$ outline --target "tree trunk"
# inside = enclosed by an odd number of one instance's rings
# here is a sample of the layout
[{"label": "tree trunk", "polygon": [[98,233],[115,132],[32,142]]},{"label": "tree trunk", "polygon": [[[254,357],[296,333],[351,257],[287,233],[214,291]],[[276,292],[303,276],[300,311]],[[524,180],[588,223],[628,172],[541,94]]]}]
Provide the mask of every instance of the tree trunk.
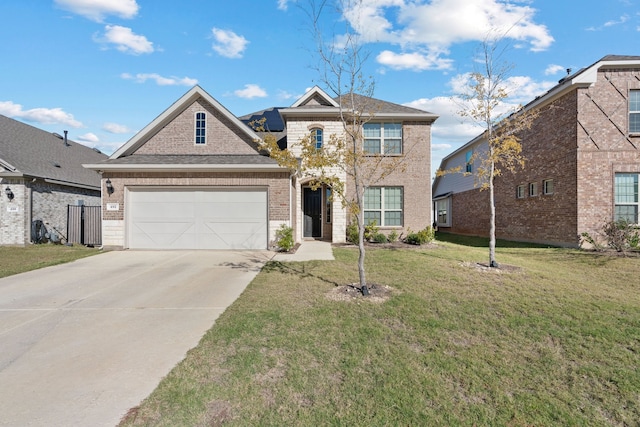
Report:
[{"label": "tree trunk", "polygon": [[489,180],[490,211],[490,227],[489,250],[489,266],[493,268],[498,268],[499,266],[495,258],[496,236],[496,214],[495,205],[494,182],[494,178],[495,166],[494,162],[491,162]]},{"label": "tree trunk", "polygon": [[369,292],[366,280],[364,263],[365,261],[365,251],[364,238],[365,230],[364,217],[364,213],[362,210],[357,214],[358,219],[357,219],[359,231],[359,248],[358,267],[360,288],[363,296],[369,295]]}]

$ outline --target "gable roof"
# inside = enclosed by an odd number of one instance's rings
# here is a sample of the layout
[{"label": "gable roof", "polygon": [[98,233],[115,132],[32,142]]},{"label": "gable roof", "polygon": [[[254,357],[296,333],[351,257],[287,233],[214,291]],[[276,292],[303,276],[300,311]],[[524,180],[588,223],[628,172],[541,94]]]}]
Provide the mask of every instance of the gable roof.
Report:
[{"label": "gable roof", "polygon": [[[640,56],[610,55],[606,55],[595,63],[559,80],[558,84],[547,91],[547,92],[531,101],[523,107],[526,110],[543,106],[574,90],[581,88],[588,87],[596,83],[598,71],[604,68],[640,68]],[[461,146],[443,158],[440,164],[440,169],[446,169],[445,165],[452,157],[478,143],[483,141],[484,131],[474,138]],[[437,175],[431,188],[435,189],[440,179]]]},{"label": "gable roof", "polygon": [[198,85],[196,85],[186,93],[144,128],[111,155],[109,159],[115,159],[132,154],[160,130],[168,124],[174,119],[187,107],[200,98],[202,98],[211,105],[227,119],[253,140],[259,140],[260,138],[257,134]]},{"label": "gable roof", "polygon": [[49,182],[78,187],[98,190],[100,186],[100,175],[93,171],[83,168],[82,164],[89,162],[99,162],[107,159],[106,155],[94,149],[64,138],[59,135],[48,132],[4,116],[0,114],[0,171],[0,177],[26,177],[39,178]]},{"label": "gable roof", "polygon": [[338,115],[342,109],[345,112],[356,111],[377,119],[413,119],[434,121],[439,117],[435,114],[414,108],[404,106],[386,101],[353,93],[331,98],[327,93],[317,86],[315,86],[288,108],[280,109],[281,116],[306,116],[311,115],[328,117]]}]

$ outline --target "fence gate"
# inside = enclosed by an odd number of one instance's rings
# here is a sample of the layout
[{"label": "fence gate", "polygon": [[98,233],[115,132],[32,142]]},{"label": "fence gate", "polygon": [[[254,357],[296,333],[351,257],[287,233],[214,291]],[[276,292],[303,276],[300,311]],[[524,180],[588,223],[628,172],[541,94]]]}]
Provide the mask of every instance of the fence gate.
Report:
[{"label": "fence gate", "polygon": [[101,206],[68,205],[67,228],[67,243],[77,243],[89,246],[97,246],[101,245]]}]

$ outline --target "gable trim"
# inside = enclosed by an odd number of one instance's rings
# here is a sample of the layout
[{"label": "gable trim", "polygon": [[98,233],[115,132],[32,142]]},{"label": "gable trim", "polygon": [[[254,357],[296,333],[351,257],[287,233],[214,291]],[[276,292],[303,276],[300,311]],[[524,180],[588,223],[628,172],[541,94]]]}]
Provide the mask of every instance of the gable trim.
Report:
[{"label": "gable trim", "polygon": [[323,90],[316,85],[308,91],[289,108],[296,108],[304,105],[312,98],[317,95],[324,99],[327,103],[333,107],[339,107],[338,103]]},{"label": "gable trim", "polygon": [[194,102],[199,98],[203,98],[207,102],[254,141],[260,141],[261,139],[258,135],[197,84],[167,109],[135,135],[131,139],[112,154],[108,159],[114,159],[131,154],[147,142],[150,137],[154,135],[165,126],[174,119],[189,105]]}]

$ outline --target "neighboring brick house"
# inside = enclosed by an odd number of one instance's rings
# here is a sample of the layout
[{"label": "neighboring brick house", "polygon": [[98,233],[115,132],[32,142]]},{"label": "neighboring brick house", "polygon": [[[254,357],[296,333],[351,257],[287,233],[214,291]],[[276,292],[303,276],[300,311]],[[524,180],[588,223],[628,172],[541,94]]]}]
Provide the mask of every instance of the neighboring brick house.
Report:
[{"label": "neighboring brick house", "polygon": [[[297,242],[306,236],[344,243],[347,217],[345,210],[337,200],[329,207],[326,188],[313,192],[309,187],[310,177],[299,177],[292,171],[279,166],[274,160],[257,149],[261,137],[248,123],[255,118],[266,117],[270,131],[279,138],[282,146],[318,128],[327,137],[332,133],[342,133],[342,124],[337,119],[336,103],[316,86],[290,108],[273,108],[238,119],[199,86],[195,86],[111,156],[106,162],[84,165],[103,174],[103,244],[110,247],[135,248],[267,249],[273,244],[276,230],[283,224],[294,227]],[[400,141],[410,135],[421,142],[415,153],[417,160],[408,168],[411,172],[401,176],[392,185],[398,189],[396,197],[400,222],[393,226],[401,231],[407,225],[415,229],[423,228],[431,222],[429,184],[430,123],[436,118],[429,113],[388,103],[382,103],[393,110],[379,118],[402,125],[404,114],[408,131],[395,129]]]},{"label": "neighboring brick house", "polygon": [[[66,239],[68,205],[100,205],[100,176],[95,172],[82,167],[82,163],[103,161],[107,156],[93,149],[69,140],[64,136],[50,133],[4,116],[0,115],[0,245],[26,245],[42,236],[45,232],[56,241],[55,235]],[[44,225],[46,230],[40,227],[34,228],[35,223]]]},{"label": "neighboring brick house", "polygon": [[[579,245],[581,232],[598,235],[606,221],[622,219],[638,224],[638,180],[640,173],[640,56],[610,56],[603,58],[592,65],[564,78],[545,94],[526,105],[525,109],[538,109],[539,113],[531,129],[520,135],[526,163],[524,168],[513,174],[505,172],[495,180],[496,219],[496,237],[505,239],[575,247]],[[487,236],[489,228],[489,211],[488,192],[474,187],[476,165],[467,161],[473,154],[487,149],[480,135],[443,159],[440,169],[445,170],[460,167],[472,174],[453,173],[436,178],[433,184],[435,220],[440,230],[461,234]]]}]

